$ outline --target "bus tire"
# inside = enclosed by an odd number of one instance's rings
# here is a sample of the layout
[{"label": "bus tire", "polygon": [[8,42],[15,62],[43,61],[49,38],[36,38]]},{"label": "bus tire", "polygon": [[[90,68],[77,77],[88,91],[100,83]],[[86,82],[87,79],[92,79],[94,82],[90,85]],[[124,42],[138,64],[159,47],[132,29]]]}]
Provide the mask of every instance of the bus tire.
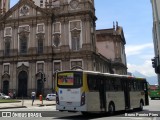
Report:
[{"label": "bus tire", "polygon": [[88,112],[81,112],[83,116],[89,116],[91,114]]},{"label": "bus tire", "polygon": [[142,111],[143,109],[143,104],[144,106],[142,99],[140,102],[139,110]]},{"label": "bus tire", "polygon": [[114,115],[115,111],[115,106],[113,102],[111,102],[108,107],[108,111],[110,115]]}]

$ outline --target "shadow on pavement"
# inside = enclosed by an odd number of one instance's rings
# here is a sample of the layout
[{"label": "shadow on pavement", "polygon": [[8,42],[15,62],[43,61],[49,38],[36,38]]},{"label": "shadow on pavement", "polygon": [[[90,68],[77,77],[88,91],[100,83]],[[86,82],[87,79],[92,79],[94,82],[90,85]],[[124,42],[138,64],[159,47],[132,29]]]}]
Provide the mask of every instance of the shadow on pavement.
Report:
[{"label": "shadow on pavement", "polygon": [[[138,112],[138,113],[142,111],[136,109],[134,110],[125,111],[121,111],[115,112],[115,113],[114,115],[110,115],[107,113],[98,113],[100,114],[96,113],[89,113],[84,115],[80,112],[73,113],[67,112],[59,112],[59,114],[56,114],[59,116],[55,116],[57,117],[53,119],[61,119],[76,120],[80,120],[84,119],[82,120],[87,120],[99,118],[108,117],[125,117],[125,113],[133,113]],[[145,112],[148,110],[145,110],[141,112]]]}]

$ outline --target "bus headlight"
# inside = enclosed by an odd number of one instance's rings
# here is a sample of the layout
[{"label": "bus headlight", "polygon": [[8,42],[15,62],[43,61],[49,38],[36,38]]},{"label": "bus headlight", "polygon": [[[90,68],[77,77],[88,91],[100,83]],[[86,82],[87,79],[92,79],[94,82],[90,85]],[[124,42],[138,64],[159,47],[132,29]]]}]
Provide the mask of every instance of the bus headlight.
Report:
[{"label": "bus headlight", "polygon": [[59,97],[57,91],[56,93],[56,104],[60,105],[59,104]]}]

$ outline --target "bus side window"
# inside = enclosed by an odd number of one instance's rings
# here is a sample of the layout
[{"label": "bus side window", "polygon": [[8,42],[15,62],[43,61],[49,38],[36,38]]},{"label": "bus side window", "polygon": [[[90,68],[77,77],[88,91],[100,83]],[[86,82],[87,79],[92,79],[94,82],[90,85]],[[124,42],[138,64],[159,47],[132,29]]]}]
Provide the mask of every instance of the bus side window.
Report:
[{"label": "bus side window", "polygon": [[115,83],[113,78],[110,78],[109,82],[110,80],[110,91],[114,91],[115,90],[114,86],[115,88]]},{"label": "bus side window", "polygon": [[116,91],[118,91],[118,81],[116,77],[115,79],[114,82],[115,80],[114,89]]},{"label": "bus side window", "polygon": [[93,86],[92,82],[92,78],[91,75],[88,75],[87,78],[87,82],[89,90],[92,90],[92,84]]},{"label": "bus side window", "polygon": [[104,77],[96,77],[96,91],[100,90],[101,88],[102,90],[102,86],[106,91],[106,83],[107,85],[106,78]]},{"label": "bus side window", "polygon": [[131,83],[132,82],[128,81],[128,86],[130,92],[131,90]]},{"label": "bus side window", "polygon": [[124,80],[123,79],[119,80],[121,81],[121,88],[123,92],[124,89]]},{"label": "bus side window", "polygon": [[110,82],[106,77],[106,90],[109,91],[110,91]]},{"label": "bus side window", "polygon": [[134,91],[134,86],[133,81],[130,81],[130,90],[133,91]]},{"label": "bus side window", "polygon": [[116,78],[115,83],[115,89],[118,91],[122,91],[121,80],[118,78]]},{"label": "bus side window", "polygon": [[96,77],[92,75],[88,75],[87,78],[87,82],[89,90],[93,91],[97,90],[97,82]]},{"label": "bus side window", "polygon": [[133,87],[134,91],[137,91],[136,81],[133,81]]},{"label": "bus side window", "polygon": [[139,81],[137,81],[138,85],[138,90],[142,90],[141,82]]},{"label": "bus side window", "polygon": [[137,81],[138,86],[137,84],[138,88],[138,90],[143,90],[144,88],[142,87],[144,87],[142,82],[141,81]]},{"label": "bus side window", "polygon": [[144,85],[143,81],[139,82],[141,83],[141,90],[144,90]]},{"label": "bus side window", "polygon": [[79,74],[75,74],[74,77],[75,78],[74,81],[74,85],[81,85],[82,84],[81,75]]}]

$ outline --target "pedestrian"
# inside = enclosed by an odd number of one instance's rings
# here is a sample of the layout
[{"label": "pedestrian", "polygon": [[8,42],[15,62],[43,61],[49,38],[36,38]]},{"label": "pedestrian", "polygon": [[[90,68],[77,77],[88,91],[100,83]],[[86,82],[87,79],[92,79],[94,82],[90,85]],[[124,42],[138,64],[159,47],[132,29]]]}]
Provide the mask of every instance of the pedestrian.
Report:
[{"label": "pedestrian", "polygon": [[14,90],[13,95],[13,99],[17,98],[16,97],[16,92]]},{"label": "pedestrian", "polygon": [[9,91],[8,96],[10,96],[10,98],[13,98],[13,94],[10,92]]},{"label": "pedestrian", "polygon": [[35,92],[32,92],[31,94],[32,102],[32,107],[35,99]]}]

